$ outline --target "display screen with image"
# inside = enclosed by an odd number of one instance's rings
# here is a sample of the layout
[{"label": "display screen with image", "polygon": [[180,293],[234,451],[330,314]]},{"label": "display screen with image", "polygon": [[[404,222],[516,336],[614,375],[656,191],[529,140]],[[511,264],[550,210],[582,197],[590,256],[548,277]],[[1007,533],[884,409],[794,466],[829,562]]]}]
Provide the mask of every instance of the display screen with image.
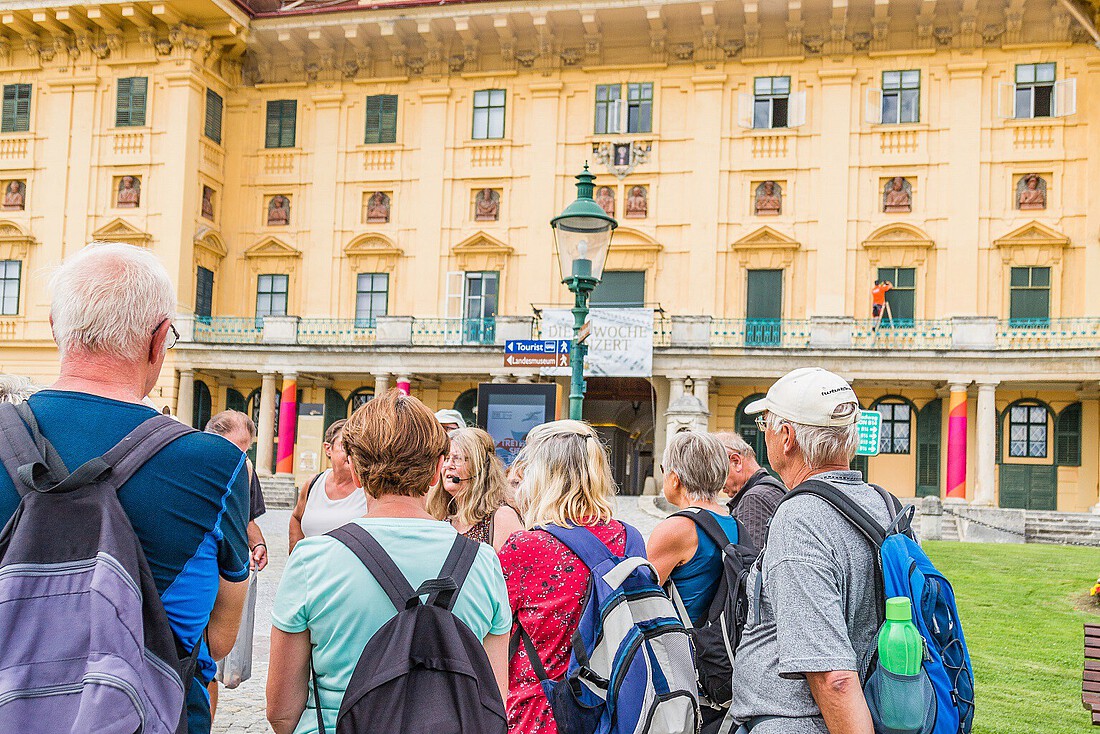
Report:
[{"label": "display screen with image", "polygon": [[506,465],[510,465],[525,445],[527,434],[536,426],[556,419],[556,384],[498,384],[487,383],[478,386],[478,424],[493,437],[497,455]]}]

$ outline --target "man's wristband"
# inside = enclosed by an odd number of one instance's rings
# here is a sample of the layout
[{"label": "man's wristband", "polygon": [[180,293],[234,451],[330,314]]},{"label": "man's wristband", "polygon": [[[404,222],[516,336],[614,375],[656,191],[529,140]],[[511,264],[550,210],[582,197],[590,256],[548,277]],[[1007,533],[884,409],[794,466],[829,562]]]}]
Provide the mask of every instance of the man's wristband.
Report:
[{"label": "man's wristband", "polygon": [[267,547],[265,543],[259,543],[253,546],[252,545],[251,551],[253,551],[257,548],[260,547],[264,547],[266,551]]}]

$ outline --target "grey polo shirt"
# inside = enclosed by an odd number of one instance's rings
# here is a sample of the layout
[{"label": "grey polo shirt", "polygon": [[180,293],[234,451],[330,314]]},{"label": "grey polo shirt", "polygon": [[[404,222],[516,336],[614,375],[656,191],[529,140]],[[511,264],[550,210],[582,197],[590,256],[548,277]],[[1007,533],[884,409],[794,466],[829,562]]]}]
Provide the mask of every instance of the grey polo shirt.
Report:
[{"label": "grey polo shirt", "polygon": [[[742,722],[759,716],[779,716],[787,720],[771,721],[753,731],[793,733],[826,731],[803,673],[845,670],[859,672],[878,633],[873,558],[869,541],[827,502],[815,496],[798,496],[782,503],[772,519],[760,572],[754,567],[749,576],[749,619],[735,658],[732,715]],[[813,476],[842,490],[884,525],[890,521],[886,503],[876,490],[863,482],[858,471],[843,471]],[[758,573],[764,574],[759,624],[755,624],[756,604],[754,590]]]}]

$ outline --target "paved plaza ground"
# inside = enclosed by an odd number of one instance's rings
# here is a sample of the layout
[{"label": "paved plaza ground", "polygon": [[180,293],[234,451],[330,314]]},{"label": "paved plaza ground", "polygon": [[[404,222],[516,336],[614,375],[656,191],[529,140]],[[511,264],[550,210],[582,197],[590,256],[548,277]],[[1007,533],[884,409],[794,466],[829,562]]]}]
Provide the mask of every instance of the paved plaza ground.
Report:
[{"label": "paved plaza ground", "polygon": [[[266,705],[264,690],[266,684],[270,638],[270,616],[273,602],[287,557],[287,532],[290,514],[289,510],[272,510],[258,520],[267,540],[270,556],[269,566],[260,574],[256,619],[253,677],[234,690],[222,689],[213,728],[213,734],[247,734],[271,732],[265,716]],[[617,499],[617,517],[635,526],[647,537],[659,520],[658,516],[639,508],[639,498],[623,497]]]}]

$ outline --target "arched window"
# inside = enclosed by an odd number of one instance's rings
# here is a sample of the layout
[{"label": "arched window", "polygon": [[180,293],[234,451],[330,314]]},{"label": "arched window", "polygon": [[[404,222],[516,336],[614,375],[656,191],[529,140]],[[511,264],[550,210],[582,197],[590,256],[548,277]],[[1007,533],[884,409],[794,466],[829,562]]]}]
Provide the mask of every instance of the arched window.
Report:
[{"label": "arched window", "polygon": [[326,388],[323,419],[325,432],[336,420],[346,419],[348,416],[348,404],[339,392],[331,388]]},{"label": "arched window", "polygon": [[879,454],[896,454],[907,455],[911,453],[912,420],[914,413],[912,404],[903,398],[891,396],[887,396],[879,399],[872,404],[872,408],[878,411],[881,417],[881,426]]},{"label": "arched window", "polygon": [[226,410],[234,410],[247,413],[247,401],[243,394],[237,390],[229,387],[226,392]]},{"label": "arched window", "polygon": [[467,425],[472,426],[476,425],[476,413],[478,393],[477,389],[473,388],[465,391],[458,396],[453,405],[454,409],[461,413]]},{"label": "arched window", "polygon": [[756,416],[745,415],[745,408],[752,402],[765,396],[761,393],[752,395],[743,400],[739,405],[736,412],[735,427],[736,432],[754,449],[758,463],[763,467],[769,467],[766,447],[763,432],[759,431],[755,421]]},{"label": "arched window", "polygon": [[204,429],[211,416],[212,400],[210,389],[202,380],[195,380],[193,384],[193,396],[192,425],[200,430]]},{"label": "arched window", "polygon": [[1049,451],[1049,434],[1048,430],[1049,410],[1044,404],[1033,400],[1023,400],[1010,405],[1007,411],[1008,453],[1009,458],[1047,458]]},{"label": "arched window", "polygon": [[367,387],[359,387],[349,396],[348,403],[348,415],[353,413],[368,402],[374,397],[374,389]]}]

